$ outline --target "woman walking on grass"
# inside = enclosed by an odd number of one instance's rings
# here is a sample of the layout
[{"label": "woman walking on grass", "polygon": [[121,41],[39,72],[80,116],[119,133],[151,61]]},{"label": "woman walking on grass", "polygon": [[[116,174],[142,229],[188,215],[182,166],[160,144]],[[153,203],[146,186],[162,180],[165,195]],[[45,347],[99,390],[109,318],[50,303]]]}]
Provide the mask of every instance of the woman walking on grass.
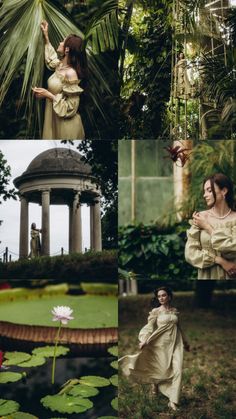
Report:
[{"label": "woman walking on grass", "polygon": [[140,350],[137,354],[124,356],[118,361],[123,374],[136,382],[152,384],[152,393],[156,395],[159,391],[169,399],[168,407],[176,411],[179,400],[181,388],[182,369],[183,359],[183,348],[189,351],[189,346],[179,324],[178,317],[178,310],[171,305],[173,296],[171,290],[167,287],[161,287],[154,291],[155,298],[152,301],[153,310],[149,313],[148,322],[141,330],[139,334],[139,346]]}]

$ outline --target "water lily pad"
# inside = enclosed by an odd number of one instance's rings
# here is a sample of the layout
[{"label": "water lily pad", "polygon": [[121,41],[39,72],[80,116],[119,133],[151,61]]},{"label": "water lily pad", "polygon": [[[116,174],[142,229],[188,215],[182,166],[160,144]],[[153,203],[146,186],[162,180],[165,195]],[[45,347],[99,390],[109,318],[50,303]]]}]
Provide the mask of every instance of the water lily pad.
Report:
[{"label": "water lily pad", "polygon": [[[46,346],[42,347],[39,347],[34,349],[32,352],[34,355],[38,355],[44,357],[53,357],[54,355],[54,346]],[[63,355],[65,355],[69,352],[69,348],[62,346],[58,346],[56,352],[56,357]]]},{"label": "water lily pad", "polygon": [[43,365],[46,361],[46,359],[44,357],[35,355],[32,355],[31,359],[29,359],[29,361],[24,362],[19,365],[21,367],[35,367]]},{"label": "water lily pad", "polygon": [[0,372],[0,384],[2,384],[10,382],[14,382],[18,381],[22,378],[22,374],[13,372]]},{"label": "water lily pad", "polygon": [[118,386],[118,375],[116,374],[114,375],[111,377],[110,376],[110,380],[112,384],[112,385],[117,386]]},{"label": "water lily pad", "polygon": [[79,383],[93,387],[102,387],[109,386],[110,384],[110,380],[103,377],[97,376],[84,376],[79,379]]},{"label": "water lily pad", "polygon": [[12,400],[0,399],[0,415],[7,415],[16,412],[18,410],[19,410],[20,405],[16,402]]},{"label": "water lily pad", "polygon": [[49,408],[53,411],[57,411],[61,413],[66,413],[70,414],[75,413],[80,413],[84,412],[93,407],[93,402],[92,402],[88,399],[80,397],[78,397],[70,396],[65,394],[61,396],[57,395],[51,396],[49,395],[41,399],[41,402],[45,408]]},{"label": "water lily pad", "polygon": [[80,384],[75,386],[69,391],[69,395],[76,396],[85,397],[89,397],[96,396],[98,393],[99,395],[99,390],[97,388],[91,387],[87,385]]},{"label": "water lily pad", "polygon": [[114,407],[112,408],[118,411],[118,397],[114,398],[111,402],[111,406]]},{"label": "water lily pad", "polygon": [[17,365],[30,359],[31,357],[31,355],[23,352],[19,352],[15,351],[13,352],[7,352],[4,354],[4,358],[6,358],[6,361],[4,361],[3,365],[8,366]]},{"label": "water lily pad", "polygon": [[109,348],[108,351],[108,352],[114,356],[118,356],[118,346],[113,346]]},{"label": "water lily pad", "polygon": [[28,413],[22,412],[18,412],[14,413],[9,416],[4,416],[4,419],[39,419],[39,418],[35,416]]},{"label": "water lily pad", "polygon": [[112,368],[119,370],[118,369],[118,361],[112,361],[110,364]]}]

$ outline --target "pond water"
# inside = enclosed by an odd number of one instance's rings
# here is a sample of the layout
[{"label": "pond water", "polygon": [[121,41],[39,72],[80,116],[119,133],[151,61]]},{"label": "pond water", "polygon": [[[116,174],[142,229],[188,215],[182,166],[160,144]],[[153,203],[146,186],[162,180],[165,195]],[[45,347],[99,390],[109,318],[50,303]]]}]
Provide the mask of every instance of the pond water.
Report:
[{"label": "pond water", "polygon": [[109,378],[118,372],[109,365],[114,359],[114,357],[107,357],[105,358],[57,358],[56,362],[55,385],[51,386],[51,381],[52,359],[47,359],[47,363],[42,366],[34,368],[28,368],[10,367],[8,371],[20,372],[25,371],[27,375],[26,379],[13,383],[1,384],[0,389],[0,398],[18,401],[20,405],[20,411],[33,414],[40,419],[47,419],[55,417],[59,418],[76,419],[82,418],[85,419],[96,419],[101,416],[117,416],[117,412],[111,407],[111,402],[117,393],[117,387],[112,385],[105,387],[100,387],[98,395],[90,399],[94,404],[93,408],[89,409],[87,412],[71,414],[64,414],[44,408],[40,401],[41,398],[47,395],[53,395],[57,393],[62,385],[68,380],[74,378],[80,378],[81,376],[94,375]]}]

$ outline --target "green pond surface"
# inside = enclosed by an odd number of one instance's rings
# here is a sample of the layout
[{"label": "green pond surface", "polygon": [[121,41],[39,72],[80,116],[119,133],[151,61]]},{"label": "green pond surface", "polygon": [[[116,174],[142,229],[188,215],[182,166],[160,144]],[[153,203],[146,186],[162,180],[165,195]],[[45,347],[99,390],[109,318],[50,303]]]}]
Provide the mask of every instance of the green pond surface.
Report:
[{"label": "green pond surface", "polygon": [[69,306],[73,311],[74,320],[70,320],[65,327],[86,329],[91,328],[117,327],[118,323],[118,304],[117,297],[109,296],[104,296],[86,295],[82,296],[58,295],[57,296],[36,298],[28,300],[27,299],[21,300],[1,302],[0,307],[0,321],[6,321],[18,324],[36,325],[43,326],[58,326],[59,322],[53,322],[51,311],[55,306]]}]

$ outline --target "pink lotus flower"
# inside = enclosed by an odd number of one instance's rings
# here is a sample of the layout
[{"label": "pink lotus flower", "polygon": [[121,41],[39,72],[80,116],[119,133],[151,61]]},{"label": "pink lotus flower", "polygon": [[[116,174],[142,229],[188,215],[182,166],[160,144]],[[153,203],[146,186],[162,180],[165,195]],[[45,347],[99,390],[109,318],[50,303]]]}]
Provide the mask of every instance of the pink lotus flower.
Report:
[{"label": "pink lotus flower", "polygon": [[52,311],[53,317],[52,321],[59,321],[64,325],[66,325],[70,319],[71,320],[75,318],[70,315],[74,312],[73,311],[70,307],[64,306],[55,306]]}]

